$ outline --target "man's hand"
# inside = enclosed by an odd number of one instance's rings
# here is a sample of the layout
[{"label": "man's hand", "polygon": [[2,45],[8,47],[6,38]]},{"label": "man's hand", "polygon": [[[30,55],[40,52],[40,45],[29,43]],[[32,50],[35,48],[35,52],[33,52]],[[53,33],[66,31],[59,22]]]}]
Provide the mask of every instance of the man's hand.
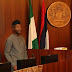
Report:
[{"label": "man's hand", "polygon": [[12,68],[16,71],[17,70],[17,66],[15,66]]}]

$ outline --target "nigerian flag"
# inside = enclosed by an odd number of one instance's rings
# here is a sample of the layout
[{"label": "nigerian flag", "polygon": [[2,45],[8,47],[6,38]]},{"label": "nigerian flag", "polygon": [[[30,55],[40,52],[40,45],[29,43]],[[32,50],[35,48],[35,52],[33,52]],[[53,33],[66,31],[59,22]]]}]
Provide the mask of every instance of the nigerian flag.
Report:
[{"label": "nigerian flag", "polygon": [[28,42],[28,49],[39,49],[38,43],[36,30],[34,18],[32,8],[30,0],[29,1],[29,29]]}]

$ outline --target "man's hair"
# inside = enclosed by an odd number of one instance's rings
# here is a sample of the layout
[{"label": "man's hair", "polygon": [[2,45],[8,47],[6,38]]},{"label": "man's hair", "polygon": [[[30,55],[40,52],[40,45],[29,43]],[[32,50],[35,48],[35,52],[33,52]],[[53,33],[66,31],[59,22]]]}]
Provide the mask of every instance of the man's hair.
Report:
[{"label": "man's hair", "polygon": [[19,20],[15,20],[12,24],[12,28],[13,27],[17,24],[20,24],[20,21]]}]

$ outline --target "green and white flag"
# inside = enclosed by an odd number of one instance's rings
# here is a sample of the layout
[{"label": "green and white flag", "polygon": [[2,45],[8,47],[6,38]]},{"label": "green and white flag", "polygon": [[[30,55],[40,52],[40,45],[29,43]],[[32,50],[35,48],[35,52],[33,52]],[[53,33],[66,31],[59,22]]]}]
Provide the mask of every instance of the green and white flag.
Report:
[{"label": "green and white flag", "polygon": [[29,0],[29,8],[30,6],[29,11],[29,17],[30,15],[29,20],[29,29],[28,42],[28,49],[39,49],[37,36],[35,24],[33,13],[32,8],[31,1]]}]

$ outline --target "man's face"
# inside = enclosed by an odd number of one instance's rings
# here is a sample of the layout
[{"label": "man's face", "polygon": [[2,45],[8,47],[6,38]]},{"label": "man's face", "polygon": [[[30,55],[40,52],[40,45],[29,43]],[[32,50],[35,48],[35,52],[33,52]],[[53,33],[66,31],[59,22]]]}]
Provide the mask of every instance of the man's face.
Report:
[{"label": "man's face", "polygon": [[21,24],[16,24],[14,28],[13,29],[16,34],[20,34],[22,29]]}]

